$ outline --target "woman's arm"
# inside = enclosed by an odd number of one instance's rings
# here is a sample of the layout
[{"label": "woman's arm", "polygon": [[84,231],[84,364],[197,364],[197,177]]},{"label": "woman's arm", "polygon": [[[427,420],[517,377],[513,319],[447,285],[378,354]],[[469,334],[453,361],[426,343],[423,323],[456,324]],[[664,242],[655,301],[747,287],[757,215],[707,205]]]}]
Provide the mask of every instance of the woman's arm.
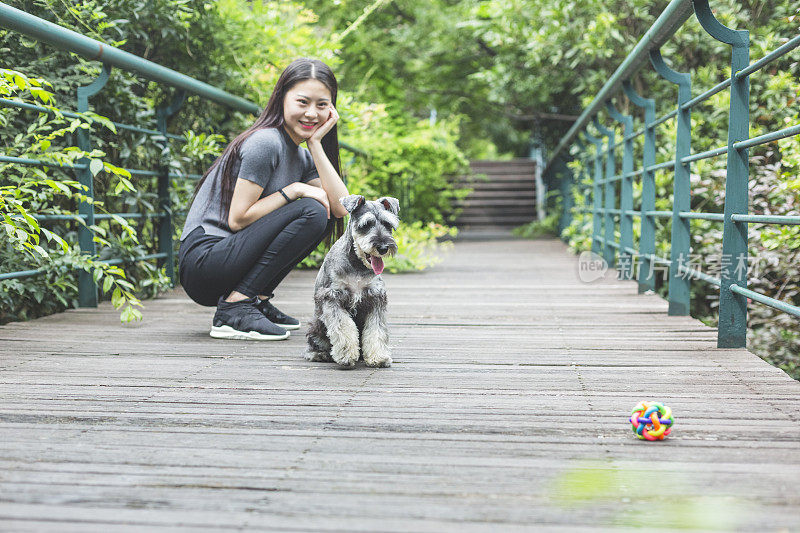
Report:
[{"label": "woman's arm", "polygon": [[321,143],[322,138],[331,130],[338,120],[339,116],[334,107],[329,105],[330,114],[325,123],[320,126],[306,142],[308,148],[311,154],[318,173],[322,188],[326,192],[331,214],[340,219],[349,213],[342,205],[339,199],[349,195],[347,188],[325,153]]},{"label": "woman's arm", "polygon": [[[260,198],[264,188],[257,184],[244,179],[238,178],[233,193],[228,216],[228,224],[231,230],[235,232],[240,231],[265,215],[287,204],[285,197],[277,192],[263,198]],[[327,210],[330,218],[330,205],[325,191],[319,188],[299,182],[295,182],[283,188],[285,194],[292,200],[303,197],[313,198],[320,202]]]}]

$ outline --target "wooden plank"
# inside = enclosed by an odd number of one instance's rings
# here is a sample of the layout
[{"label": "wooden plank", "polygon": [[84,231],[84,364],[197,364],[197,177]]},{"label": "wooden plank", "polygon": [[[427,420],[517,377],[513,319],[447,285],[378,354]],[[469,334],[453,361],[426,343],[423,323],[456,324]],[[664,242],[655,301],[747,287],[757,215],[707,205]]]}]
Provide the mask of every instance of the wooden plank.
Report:
[{"label": "wooden plank", "polygon": [[[605,531],[650,525],[642,520],[658,501],[662,528],[794,529],[800,521],[800,426],[800,384],[745,350],[715,349],[715,331],[690,318],[666,316],[666,303],[655,295],[636,295],[635,283],[618,281],[612,272],[592,283],[580,282],[575,261],[558,241],[503,240],[490,242],[459,241],[441,264],[422,274],[387,275],[394,367],[340,371],[333,365],[304,362],[304,328],[280,344],[215,340],[207,336],[213,309],[196,306],[180,290],[148,303],[143,322],[123,327],[108,304],[0,327],[0,530],[29,531],[252,529],[290,531],[525,531]],[[661,443],[638,442],[626,421],[631,407],[642,398],[662,399],[674,409],[677,421],[673,436]],[[282,285],[275,304],[306,323],[311,313],[314,272],[294,272]]]}]

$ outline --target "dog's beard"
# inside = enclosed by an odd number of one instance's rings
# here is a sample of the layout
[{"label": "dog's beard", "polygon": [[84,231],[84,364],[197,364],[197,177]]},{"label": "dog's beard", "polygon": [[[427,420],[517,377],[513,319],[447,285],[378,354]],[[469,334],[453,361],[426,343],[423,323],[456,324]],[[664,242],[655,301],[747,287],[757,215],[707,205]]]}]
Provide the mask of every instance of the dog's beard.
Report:
[{"label": "dog's beard", "polygon": [[[371,269],[375,275],[380,275],[384,269],[383,255],[379,254],[375,249],[371,241],[370,236],[354,234],[353,238],[356,254],[366,267]],[[390,246],[389,253],[384,255],[393,255],[396,251],[396,245]]]}]

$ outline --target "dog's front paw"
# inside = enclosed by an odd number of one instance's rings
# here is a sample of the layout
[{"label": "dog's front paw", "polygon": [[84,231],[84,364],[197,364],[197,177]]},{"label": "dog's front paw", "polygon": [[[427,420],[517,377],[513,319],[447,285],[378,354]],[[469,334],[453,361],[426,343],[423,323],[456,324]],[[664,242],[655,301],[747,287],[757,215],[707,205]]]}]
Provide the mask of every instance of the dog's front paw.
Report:
[{"label": "dog's front paw", "polygon": [[342,368],[347,368],[349,369],[354,368],[359,357],[359,352],[351,350],[344,350],[342,351],[332,351],[331,355],[333,360]]},{"label": "dog's front paw", "polygon": [[384,352],[376,354],[365,354],[364,358],[365,364],[369,367],[391,367],[392,361],[389,351]]},{"label": "dog's front paw", "polygon": [[330,353],[319,352],[315,351],[307,350],[304,354],[304,358],[309,361],[314,362],[331,362],[332,360]]}]

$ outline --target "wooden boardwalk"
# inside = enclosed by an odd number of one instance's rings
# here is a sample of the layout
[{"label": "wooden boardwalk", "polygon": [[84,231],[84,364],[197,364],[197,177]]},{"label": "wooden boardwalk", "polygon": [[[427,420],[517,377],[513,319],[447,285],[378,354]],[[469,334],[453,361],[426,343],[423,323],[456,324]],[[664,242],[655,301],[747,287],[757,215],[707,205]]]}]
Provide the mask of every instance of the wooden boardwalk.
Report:
[{"label": "wooden boardwalk", "polygon": [[[636,295],[635,283],[605,279],[586,284],[578,280],[576,260],[559,241],[459,241],[443,263],[423,274],[387,275],[394,367],[347,371],[301,359],[304,329],[280,344],[213,340],[207,335],[213,310],[192,304],[179,290],[147,304],[143,323],[121,328],[114,309],[78,310],[0,328],[0,526],[3,531],[172,531],[245,529],[291,531],[525,531],[647,528],[764,531],[800,531],[800,384],[745,350],[715,349],[715,331],[692,319],[666,316],[666,303],[656,296]],[[638,442],[627,423],[630,409],[641,399],[662,399],[676,414],[674,434],[666,442]],[[292,273],[275,300],[279,307],[305,320],[311,312],[313,272]]]}]

